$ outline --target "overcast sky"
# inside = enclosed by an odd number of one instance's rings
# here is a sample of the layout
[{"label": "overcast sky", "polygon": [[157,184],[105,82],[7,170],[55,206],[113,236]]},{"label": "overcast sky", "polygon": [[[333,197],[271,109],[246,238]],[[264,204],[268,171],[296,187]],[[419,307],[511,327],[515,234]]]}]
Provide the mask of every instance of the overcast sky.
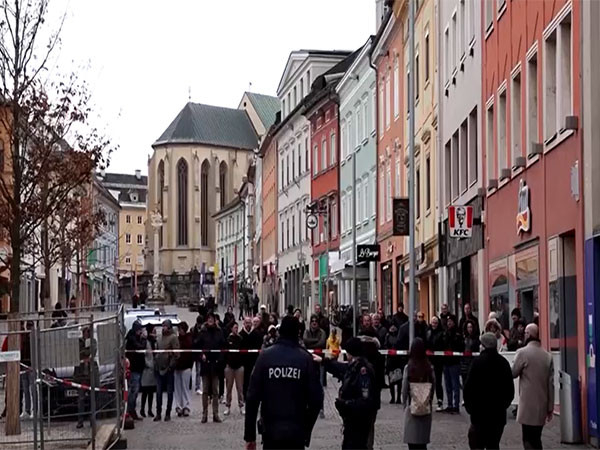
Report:
[{"label": "overcast sky", "polygon": [[188,100],[190,89],[192,101],[235,108],[251,82],[253,92],[274,95],[290,51],[301,48],[354,50],[362,45],[375,30],[375,0],[370,0],[51,0],[52,13],[66,9],[66,20],[62,33],[62,45],[57,59],[65,72],[72,65],[90,85],[96,110],[100,116],[99,124],[121,149],[111,157],[110,171],[131,173],[137,168],[147,173],[147,159],[152,151],[151,145],[167,127]]}]

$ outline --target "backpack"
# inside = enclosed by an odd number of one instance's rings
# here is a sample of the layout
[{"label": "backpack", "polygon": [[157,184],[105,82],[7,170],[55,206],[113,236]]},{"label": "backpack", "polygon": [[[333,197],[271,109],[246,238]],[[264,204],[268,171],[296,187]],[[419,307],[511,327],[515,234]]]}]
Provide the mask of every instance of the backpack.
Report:
[{"label": "backpack", "polygon": [[414,416],[423,416],[431,414],[432,382],[421,382],[417,383],[409,382],[410,392],[410,413]]}]

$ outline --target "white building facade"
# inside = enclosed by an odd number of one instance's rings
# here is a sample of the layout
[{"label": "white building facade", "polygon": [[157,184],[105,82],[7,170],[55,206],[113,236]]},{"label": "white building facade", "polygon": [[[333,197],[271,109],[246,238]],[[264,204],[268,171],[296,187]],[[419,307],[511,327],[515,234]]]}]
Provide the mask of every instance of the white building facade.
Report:
[{"label": "white building facade", "polygon": [[237,281],[238,286],[244,278],[244,240],[246,227],[245,226],[245,205],[237,195],[235,199],[213,216],[215,220],[217,232],[216,246],[216,260],[219,270],[218,276],[216,281],[219,286],[219,304],[230,305],[235,303],[234,294],[234,283]]}]

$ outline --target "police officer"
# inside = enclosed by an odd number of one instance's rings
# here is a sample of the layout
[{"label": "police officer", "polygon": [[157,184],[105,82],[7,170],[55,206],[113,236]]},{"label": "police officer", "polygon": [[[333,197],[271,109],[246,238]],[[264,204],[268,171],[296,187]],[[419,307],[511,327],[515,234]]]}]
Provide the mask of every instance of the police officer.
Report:
[{"label": "police officer", "polygon": [[319,381],[319,374],[309,353],[300,346],[298,341],[299,323],[295,317],[287,316],[282,319],[279,331],[280,336],[275,344],[262,352],[258,358],[251,377],[246,399],[245,434],[246,448],[252,450],[256,448],[256,434],[258,409],[261,404],[261,431],[264,449],[303,449],[309,445],[311,433],[323,403],[323,391]]},{"label": "police officer", "polygon": [[349,361],[348,363],[343,363],[336,360],[324,359],[325,369],[342,382],[335,405],[343,421],[343,436],[342,449],[366,449],[369,445],[369,437],[378,410],[380,406],[380,401],[375,371],[372,366],[364,356],[364,345],[359,338],[350,338],[345,346]]}]

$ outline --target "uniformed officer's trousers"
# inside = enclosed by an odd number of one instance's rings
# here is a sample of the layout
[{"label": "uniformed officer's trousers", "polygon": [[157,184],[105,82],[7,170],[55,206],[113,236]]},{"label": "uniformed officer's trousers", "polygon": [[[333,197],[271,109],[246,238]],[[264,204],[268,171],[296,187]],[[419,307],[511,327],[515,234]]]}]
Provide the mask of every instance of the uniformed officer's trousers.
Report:
[{"label": "uniformed officer's trousers", "polygon": [[283,440],[271,440],[263,437],[263,450],[304,450],[305,448],[303,439],[297,439],[291,438]]},{"label": "uniformed officer's trousers", "polygon": [[364,419],[365,420],[344,420],[342,450],[363,450],[368,448],[369,435],[372,421]]}]

